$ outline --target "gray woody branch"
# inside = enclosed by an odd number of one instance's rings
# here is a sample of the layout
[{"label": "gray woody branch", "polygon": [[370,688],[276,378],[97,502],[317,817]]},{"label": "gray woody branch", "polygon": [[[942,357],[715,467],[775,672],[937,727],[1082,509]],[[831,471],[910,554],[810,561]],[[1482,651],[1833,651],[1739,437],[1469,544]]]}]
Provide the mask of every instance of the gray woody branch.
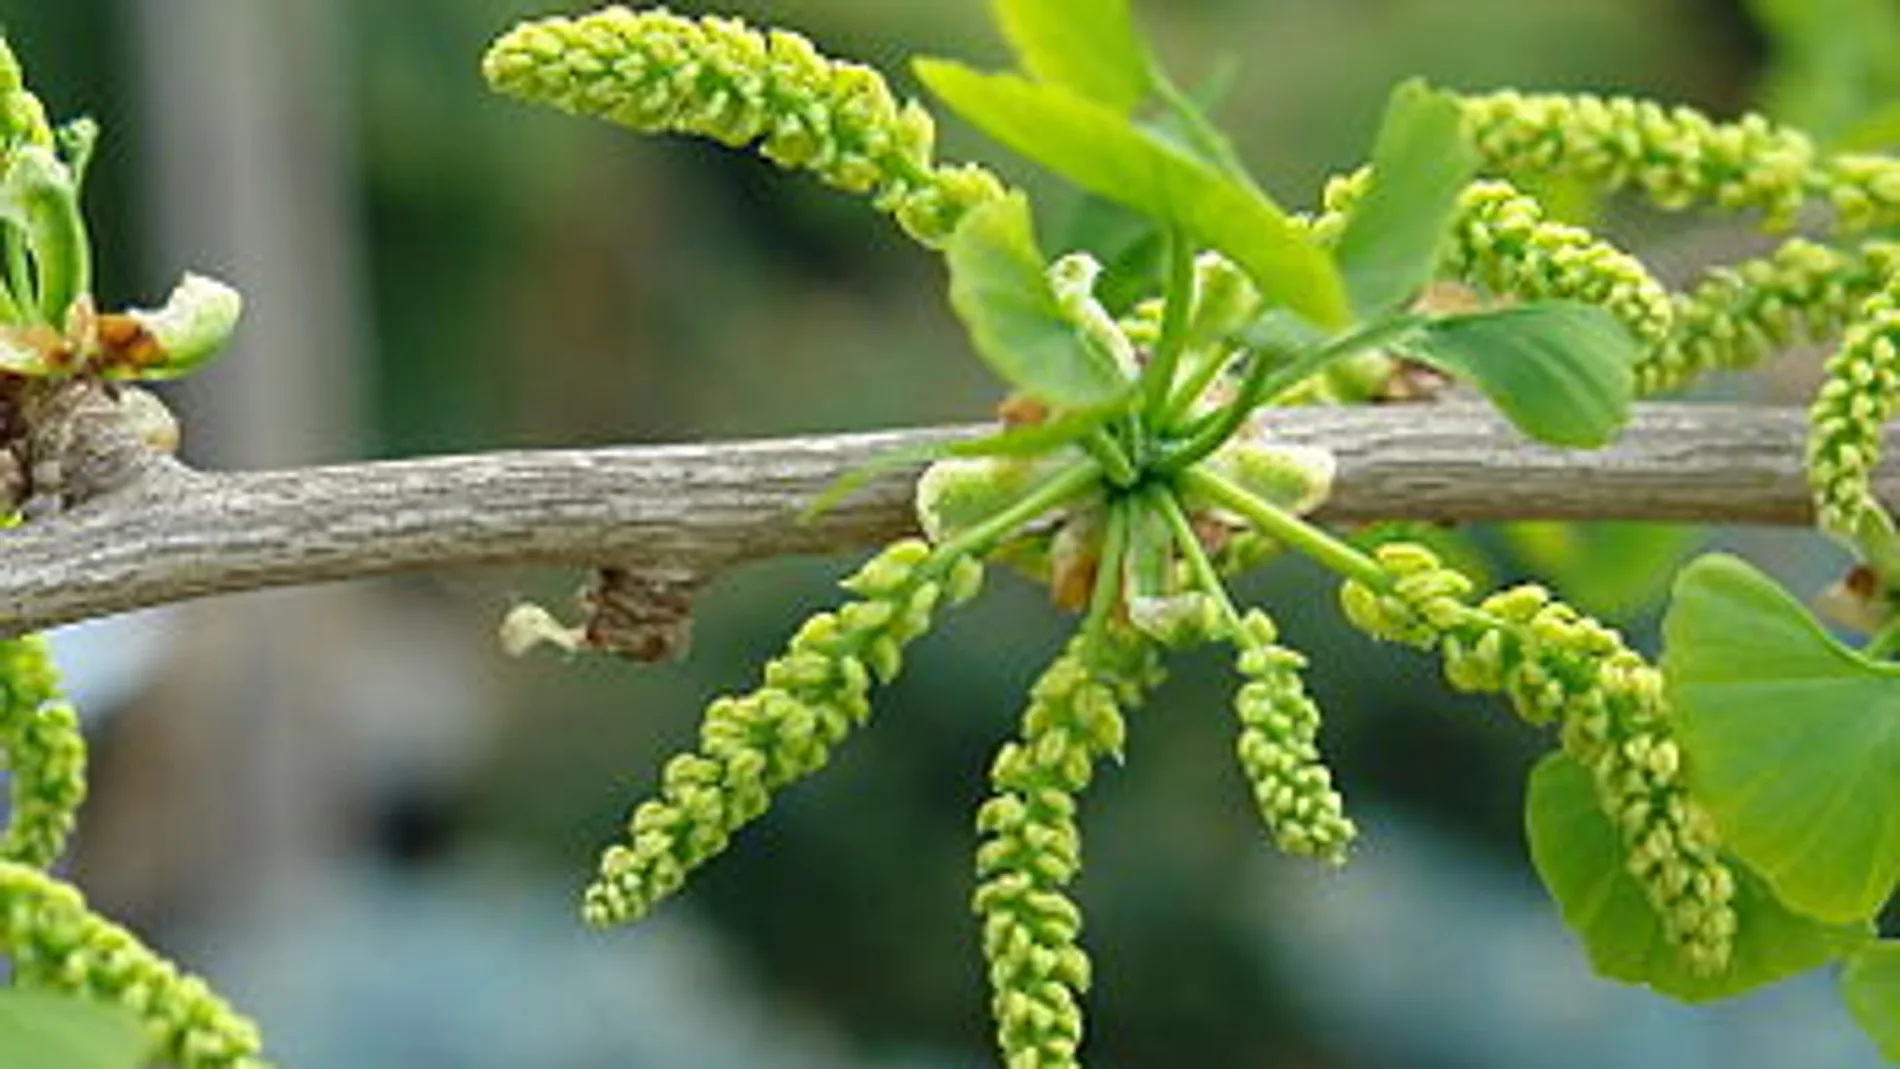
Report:
[{"label": "gray woody branch", "polygon": [[[890,449],[974,432],[975,428],[928,429],[731,443],[495,453],[278,471],[203,473],[175,464],[115,465],[79,458],[118,481],[70,496],[68,507],[0,535],[0,635],[205,595],[411,571],[477,565],[564,564],[700,580],[742,561],[770,556],[856,549],[913,529],[908,490],[918,468],[893,470],[826,515],[801,525],[797,512],[837,476]],[[1319,518],[1336,523],[1396,518],[1454,522],[1537,518],[1801,524],[1810,518],[1802,465],[1803,419],[1796,410],[1718,405],[1643,404],[1619,443],[1597,452],[1564,451],[1532,445],[1482,405],[1448,404],[1341,409],[1307,408],[1274,412],[1274,430],[1284,441],[1330,447],[1339,458],[1339,482]],[[1879,487],[1886,500],[1900,499],[1900,480],[1886,472]]]}]

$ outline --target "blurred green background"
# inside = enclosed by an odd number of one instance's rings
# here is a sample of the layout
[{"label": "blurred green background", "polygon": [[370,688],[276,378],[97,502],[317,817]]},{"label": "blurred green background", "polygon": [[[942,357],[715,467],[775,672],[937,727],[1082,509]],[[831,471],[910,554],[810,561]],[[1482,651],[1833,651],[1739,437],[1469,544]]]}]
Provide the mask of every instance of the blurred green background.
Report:
[{"label": "blurred green background", "polygon": [[[286,1066],[971,1066],[988,1064],[987,1016],[968,898],[973,813],[989,758],[1063,625],[1037,592],[1009,578],[920,646],[874,723],[646,926],[604,938],[582,933],[572,907],[594,857],[713,693],[741,688],[849,560],[782,560],[723,575],[702,601],[692,658],[653,669],[595,660],[503,662],[491,638],[500,613],[522,596],[564,605],[579,574],[451,574],[201,603],[63,637],[62,655],[94,714],[99,773],[78,866],[96,901],[205,971],[260,1020]],[[861,204],[712,145],[637,136],[490,97],[475,70],[486,41],[516,19],[585,6],[472,0],[0,0],[0,19],[55,114],[93,113],[106,127],[90,195],[106,304],[154,300],[186,266],[226,276],[250,301],[241,345],[175,394],[194,460],[235,467],[495,448],[755,436],[981,418],[997,398],[942,301],[942,268]],[[1364,645],[1337,623],[1325,577],[1295,562],[1246,583],[1311,655],[1331,752],[1367,839],[1344,874],[1316,874],[1270,853],[1231,759],[1226,666],[1192,655],[1131,726],[1130,760],[1087,800],[1089,942],[1097,964],[1089,1049],[1093,1066],[1850,1066],[1876,1063],[1821,986],[1793,984],[1732,1009],[1686,1012],[1590,979],[1531,877],[1518,830],[1522,775],[1544,744],[1491,704],[1453,699],[1424,660]],[[1231,61],[1237,73],[1220,115],[1269,189],[1292,206],[1311,206],[1324,175],[1359,161],[1390,85],[1415,74],[1454,87],[1566,88],[1651,94],[1728,115],[1760,100],[1837,134],[1895,95],[1900,16],[1885,3],[1712,0],[1177,0],[1136,5],[1175,73],[1190,82]],[[832,54],[872,61],[913,92],[904,57],[919,52],[1003,62],[981,2],[796,1],[719,9],[801,29]],[[1615,529],[1477,540],[1496,580],[1565,561],[1593,598],[1650,642],[1655,579],[1690,542]],[[1064,195],[946,121],[946,155],[978,157],[1033,185],[1059,240]],[[1620,240],[1681,258],[1709,234],[1619,210]],[[1747,541],[1814,587],[1839,562],[1813,539]]]}]

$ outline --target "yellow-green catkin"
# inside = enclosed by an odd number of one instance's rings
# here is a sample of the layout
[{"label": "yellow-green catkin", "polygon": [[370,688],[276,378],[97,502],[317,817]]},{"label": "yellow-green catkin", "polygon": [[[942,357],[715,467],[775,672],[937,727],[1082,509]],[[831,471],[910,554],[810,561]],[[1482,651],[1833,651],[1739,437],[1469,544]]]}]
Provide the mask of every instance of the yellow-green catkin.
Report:
[{"label": "yellow-green catkin", "polygon": [[1719,840],[1709,816],[1690,798],[1664,695],[1661,673],[1625,645],[1617,632],[1551,598],[1541,587],[1523,586],[1494,595],[1475,607],[1469,604],[1470,582],[1419,545],[1397,542],[1378,548],[1377,557],[1391,579],[1385,592],[1349,581],[1340,594],[1349,620],[1371,635],[1440,652],[1448,681],[1461,690],[1505,693],[1520,716],[1535,724],[1559,723],[1564,750],[1591,772],[1601,808],[1617,829],[1625,850],[1626,865],[1689,967],[1703,974],[1719,974],[1730,962],[1736,928],[1733,875],[1719,855]]},{"label": "yellow-green catkin", "polygon": [[1509,175],[1552,175],[1578,178],[1606,190],[1633,188],[1664,209],[1678,210],[1701,204],[1729,210],[1759,210],[1767,227],[1787,228],[1817,187],[1819,154],[1809,137],[1751,114],[1731,123],[1717,122],[1693,109],[1626,97],[1505,92],[1467,97],[1463,101],[1467,130],[1489,168]]},{"label": "yellow-green catkin", "polygon": [[1125,729],[1121,708],[1138,704],[1143,694],[1159,682],[1160,670],[1152,645],[1113,629],[1103,636],[1078,636],[1033,684],[1019,739],[1003,745],[992,767],[992,795],[978,812],[977,888],[971,906],[980,919],[998,1046],[1008,1069],[1053,1069],[1076,1066],[1083,1037],[1082,998],[1090,986],[1091,964],[1080,942],[1082,912],[1066,891],[1082,864],[1076,797],[1090,784],[1097,761],[1121,755]]},{"label": "yellow-green catkin", "polygon": [[11,959],[15,984],[90,997],[127,1007],[142,1019],[157,1048],[156,1056],[179,1069],[267,1069],[257,1028],[213,993],[201,979],[185,974],[143,945],[130,932],[90,912],[78,890],[31,867],[0,860],[0,949]]},{"label": "yellow-green catkin", "polygon": [[632,810],[627,841],[606,850],[582,908],[588,923],[604,926],[635,921],[682,885],[690,872],[723,850],[734,832],[766,811],[774,791],[823,767],[835,745],[870,716],[869,692],[874,680],[888,683],[900,670],[902,647],[930,627],[933,613],[943,602],[958,603],[974,595],[981,581],[981,566],[975,559],[935,560],[927,543],[915,539],[892,544],[842,584],[861,599],[806,620],[783,654],[766,665],[762,686],[749,694],[717,698],[706,710],[695,751],[676,756],[664,766],[657,795]]},{"label": "yellow-green catkin", "polygon": [[1466,126],[1490,168],[1505,173],[1573,176],[1606,190],[1633,188],[1664,209],[1677,210],[1700,204],[1728,210],[1761,212],[1764,227],[1782,230],[1794,224],[1802,206],[1811,201],[1828,205],[1833,211],[1832,230],[1843,235],[1900,225],[1900,161],[1881,155],[1823,156],[1807,135],[1750,113],[1733,122],[1718,122],[1690,108],[1625,97],[1504,92],[1464,98]]},{"label": "yellow-green catkin", "polygon": [[[1592,303],[1615,315],[1642,343],[1658,345],[1668,336],[1674,313],[1668,291],[1635,257],[1580,227],[1549,219],[1539,201],[1501,179],[1475,181],[1460,194],[1456,214],[1444,245],[1440,270],[1446,275],[1483,288],[1496,296],[1526,300],[1567,299]],[[1362,171],[1330,180],[1324,194],[1325,214],[1314,224],[1316,236],[1325,241],[1340,232],[1351,209],[1365,193],[1370,172]]]},{"label": "yellow-green catkin", "polygon": [[86,749],[75,709],[60,696],[59,681],[43,636],[0,640],[0,767],[9,772],[10,820],[0,844],[0,858],[44,870],[62,854],[86,792],[85,773]]},{"label": "yellow-green catkin", "polygon": [[1570,299],[1592,303],[1615,315],[1639,341],[1653,345],[1666,337],[1673,317],[1668,292],[1637,259],[1580,227],[1547,219],[1538,201],[1500,180],[1482,180],[1468,187],[1460,196],[1458,210],[1446,248],[1446,267],[1455,275],[1499,294],[1525,299]]},{"label": "yellow-green catkin", "polygon": [[1674,325],[1666,344],[1649,349],[1637,365],[1638,393],[1649,394],[1679,388],[1707,371],[1746,369],[1801,338],[1818,341],[1833,334],[1854,310],[1878,291],[1900,261],[1900,245],[1874,241],[1853,249],[1842,249],[1797,237],[1786,242],[1767,256],[1716,268],[1692,291],[1675,297]]},{"label": "yellow-green catkin", "polygon": [[1827,361],[1824,381],[1811,408],[1807,463],[1819,525],[1824,529],[1863,544],[1875,539],[1891,540],[1895,525],[1872,491],[1871,479],[1880,457],[1881,428],[1891,414],[1900,384],[1900,276],[1894,276],[1886,289],[1869,299],[1855,315],[1838,350]]},{"label": "yellow-green catkin", "polygon": [[1241,729],[1236,745],[1238,760],[1251,786],[1259,812],[1280,850],[1335,865],[1343,864],[1357,831],[1316,745],[1322,716],[1300,678],[1307,659],[1297,652],[1279,644],[1276,626],[1264,612],[1252,609],[1239,622],[1235,642],[1240,651],[1236,666],[1245,681],[1236,694],[1235,705]]},{"label": "yellow-green catkin", "polygon": [[914,100],[898,104],[881,75],[867,66],[825,58],[803,37],[785,30],[757,31],[732,17],[687,18],[660,8],[637,11],[612,6],[582,17],[545,19],[522,24],[499,38],[484,58],[483,71],[491,85],[508,95],[603,119],[640,131],[680,133],[712,138],[735,148],[756,144],[763,155],[784,168],[809,170],[833,188],[871,196],[879,209],[892,213],[910,235],[932,248],[942,245],[969,210],[1005,193],[996,176],[977,166],[941,166],[933,162],[935,127],[931,115]]},{"label": "yellow-green catkin", "polygon": [[[1458,212],[1446,242],[1441,272],[1500,296],[1521,299],[1576,299],[1599,306],[1615,315],[1645,347],[1634,369],[1639,396],[1682,388],[1707,371],[1745,369],[1801,337],[1818,340],[1830,334],[1893,273],[1900,246],[1878,240],[1843,249],[1799,237],[1787,241],[1767,256],[1712,269],[1705,281],[1687,294],[1672,294],[1634,257],[1582,228],[1547,219],[1540,202],[1506,182],[1488,179],[1475,182],[1460,195]],[[1314,222],[1314,233],[1322,240],[1336,236],[1367,184],[1367,171],[1331,179],[1325,194],[1326,211]]]},{"label": "yellow-green catkin", "polygon": [[1824,163],[1818,184],[1835,211],[1836,229],[1841,232],[1858,233],[1900,225],[1900,161],[1890,156],[1849,154],[1831,158]]}]

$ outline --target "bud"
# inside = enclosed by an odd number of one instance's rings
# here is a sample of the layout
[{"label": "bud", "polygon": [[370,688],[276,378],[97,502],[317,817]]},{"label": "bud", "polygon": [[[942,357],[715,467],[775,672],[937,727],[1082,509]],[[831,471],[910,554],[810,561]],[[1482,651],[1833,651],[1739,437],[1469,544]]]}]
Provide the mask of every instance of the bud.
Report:
[{"label": "bud", "polygon": [[[1300,514],[1310,513],[1326,501],[1334,484],[1338,466],[1334,453],[1321,447],[1275,443],[1255,437],[1236,437],[1223,444],[1204,461],[1210,472],[1282,510]],[[1217,509],[1216,514],[1233,527],[1247,526],[1244,519]]]},{"label": "bud", "polygon": [[130,309],[121,316],[101,316],[101,340],[107,347],[101,358],[101,369],[108,377],[153,380],[173,379],[191,373],[221,350],[233,335],[242,311],[242,297],[234,288],[208,277],[187,272],[160,309]]}]

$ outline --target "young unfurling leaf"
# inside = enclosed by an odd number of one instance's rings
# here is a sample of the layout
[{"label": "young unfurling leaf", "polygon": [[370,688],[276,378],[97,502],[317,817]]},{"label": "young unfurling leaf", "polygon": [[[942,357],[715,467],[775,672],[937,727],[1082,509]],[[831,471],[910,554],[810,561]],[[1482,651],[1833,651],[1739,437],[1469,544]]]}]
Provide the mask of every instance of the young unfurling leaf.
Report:
[{"label": "young unfurling leaf", "polygon": [[1136,31],[1129,0],[991,0],[992,12],[1025,70],[1040,80],[1064,85],[1124,115],[1149,93],[1153,79],[1147,49]]},{"label": "young unfurling leaf", "polygon": [[91,253],[85,223],[80,211],[78,183],[73,172],[51,149],[29,144],[15,149],[0,175],[0,222],[20,230],[33,258],[32,294],[14,293],[15,301],[36,307],[39,321],[61,328],[74,301],[91,291]]},{"label": "young unfurling leaf", "polygon": [[1439,253],[1457,209],[1459,196],[1476,176],[1479,155],[1461,134],[1461,111],[1455,99],[1414,79],[1399,86],[1393,93],[1373,150],[1368,189],[1353,208],[1335,252],[1356,312],[1366,320],[1394,310],[1419,292],[1438,266]]},{"label": "young unfurling leaf", "polygon": [[1017,193],[973,210],[952,236],[946,252],[951,277],[950,300],[969,331],[976,351],[1000,377],[1036,397],[1057,406],[1084,409],[1108,405],[1127,394],[1132,385],[1112,363],[1089,347],[1077,325],[1064,315],[1036,243],[1027,200]]},{"label": "young unfurling leaf", "polygon": [[1034,82],[1012,74],[985,74],[953,61],[918,60],[919,78],[957,113],[999,142],[1089,191],[1171,223],[1205,245],[1220,250],[1246,270],[1268,303],[1285,306],[1322,326],[1342,327],[1349,317],[1344,285],[1329,256],[1280,208],[1259,191],[1130,123],[1124,116],[1061,85]]},{"label": "young unfurling leaf", "polygon": [[234,333],[243,307],[240,293],[220,281],[188,272],[159,309],[133,309],[118,315],[102,316],[99,323],[105,350],[101,370],[109,378],[149,380],[175,379],[191,373],[220,351]]}]

